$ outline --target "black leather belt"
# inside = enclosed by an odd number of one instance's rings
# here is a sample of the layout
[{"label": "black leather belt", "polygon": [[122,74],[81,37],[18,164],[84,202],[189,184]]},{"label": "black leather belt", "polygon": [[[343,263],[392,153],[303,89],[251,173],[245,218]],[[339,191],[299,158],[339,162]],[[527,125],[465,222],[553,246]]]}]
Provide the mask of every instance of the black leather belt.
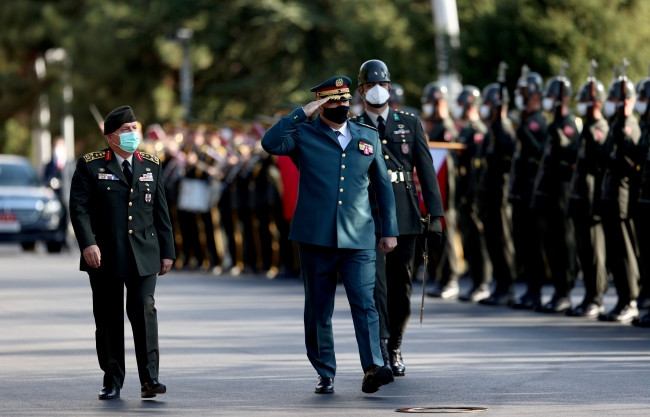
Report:
[{"label": "black leather belt", "polygon": [[390,170],[388,170],[389,177],[391,182],[393,183],[406,182],[413,182],[413,176],[412,172],[407,172],[399,171],[395,172]]}]

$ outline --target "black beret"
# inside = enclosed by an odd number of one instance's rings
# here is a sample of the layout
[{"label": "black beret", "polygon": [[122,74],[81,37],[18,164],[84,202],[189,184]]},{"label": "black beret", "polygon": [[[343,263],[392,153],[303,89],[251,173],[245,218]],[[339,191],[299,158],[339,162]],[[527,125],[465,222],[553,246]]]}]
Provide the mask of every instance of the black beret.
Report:
[{"label": "black beret", "polygon": [[137,121],[131,107],[127,106],[121,106],[111,111],[106,117],[104,124],[104,135],[107,135],[113,133],[125,123],[129,123]]},{"label": "black beret", "polygon": [[310,91],[316,93],[316,98],[320,99],[328,97],[333,101],[348,100],[352,98],[350,91],[351,79],[348,77],[339,75],[333,77],[314,87]]}]

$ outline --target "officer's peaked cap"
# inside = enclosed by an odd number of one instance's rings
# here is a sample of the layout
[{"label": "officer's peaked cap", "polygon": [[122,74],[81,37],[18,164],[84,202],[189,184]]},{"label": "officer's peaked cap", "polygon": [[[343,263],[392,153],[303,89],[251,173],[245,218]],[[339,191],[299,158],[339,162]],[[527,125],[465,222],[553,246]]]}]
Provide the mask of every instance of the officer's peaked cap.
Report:
[{"label": "officer's peaked cap", "polygon": [[350,92],[351,79],[346,76],[338,75],[333,77],[332,77],[311,89],[310,91],[315,93],[317,99],[328,98],[332,101],[350,100],[352,96]]}]

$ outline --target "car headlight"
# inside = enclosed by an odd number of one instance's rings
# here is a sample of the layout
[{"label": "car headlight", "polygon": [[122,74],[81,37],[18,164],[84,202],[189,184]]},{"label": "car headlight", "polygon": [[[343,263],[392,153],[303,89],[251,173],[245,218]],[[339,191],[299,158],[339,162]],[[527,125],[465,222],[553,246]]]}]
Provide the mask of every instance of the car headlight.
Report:
[{"label": "car headlight", "polygon": [[56,229],[59,225],[61,217],[62,211],[62,206],[60,202],[56,199],[52,199],[44,202],[40,200],[37,204],[37,210],[41,211],[42,218],[46,220],[48,229]]}]

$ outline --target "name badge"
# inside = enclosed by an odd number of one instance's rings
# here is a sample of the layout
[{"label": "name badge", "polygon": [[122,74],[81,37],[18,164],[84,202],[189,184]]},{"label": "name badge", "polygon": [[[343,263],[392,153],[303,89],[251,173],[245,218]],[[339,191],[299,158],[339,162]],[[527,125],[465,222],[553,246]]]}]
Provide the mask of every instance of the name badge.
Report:
[{"label": "name badge", "polygon": [[146,203],[150,203],[151,201],[151,196],[153,196],[149,193],[146,193],[145,196],[145,201]]},{"label": "name badge", "polygon": [[113,174],[107,173],[99,173],[98,175],[98,179],[103,180],[113,180],[115,181],[119,180],[119,177]]}]

